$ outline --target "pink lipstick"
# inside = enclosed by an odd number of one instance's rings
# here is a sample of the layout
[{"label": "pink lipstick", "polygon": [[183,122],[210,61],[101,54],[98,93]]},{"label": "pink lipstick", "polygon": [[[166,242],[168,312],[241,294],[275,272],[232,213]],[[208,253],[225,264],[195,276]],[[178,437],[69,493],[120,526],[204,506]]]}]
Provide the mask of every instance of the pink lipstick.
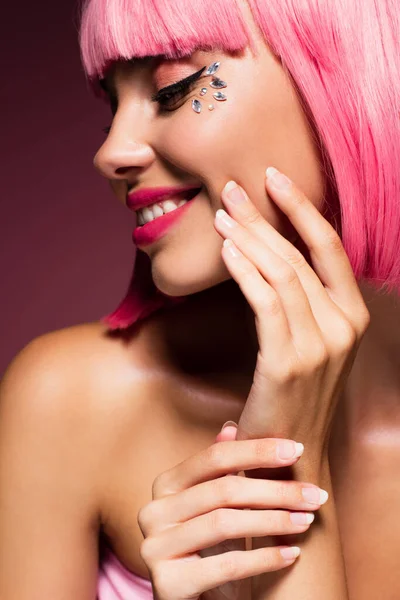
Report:
[{"label": "pink lipstick", "polygon": [[[154,197],[150,200],[147,196],[147,202],[141,207],[168,199],[184,199],[189,201],[172,211],[165,214],[149,222],[142,226],[137,227],[133,232],[132,237],[134,243],[139,247],[147,246],[156,242],[164,236],[184,215],[189,208],[193,199],[197,197],[201,190],[199,187],[193,188],[189,191],[185,190],[183,194],[182,188],[178,189],[180,193],[177,193],[177,188],[174,189],[174,193],[169,193],[166,198],[164,194],[161,200],[158,187],[158,197],[155,201]],[[145,201],[144,198],[138,200],[142,203]]]}]

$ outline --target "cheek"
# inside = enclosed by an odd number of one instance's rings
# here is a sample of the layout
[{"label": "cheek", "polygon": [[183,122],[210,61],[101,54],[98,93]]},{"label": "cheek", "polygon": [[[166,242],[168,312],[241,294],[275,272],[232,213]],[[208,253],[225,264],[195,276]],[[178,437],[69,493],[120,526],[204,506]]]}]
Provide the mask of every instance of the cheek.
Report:
[{"label": "cheek", "polygon": [[169,117],[160,136],[162,152],[167,160],[206,185],[213,205],[223,205],[219,195],[229,179],[233,179],[243,186],[264,217],[281,233],[291,240],[297,234],[287,218],[267,194],[265,186],[265,169],[269,166],[275,166],[287,174],[317,207],[321,207],[324,190],[324,182],[321,165],[322,161],[308,122],[293,88],[281,68],[274,65],[275,71],[257,85],[257,90],[252,92],[240,85],[231,85],[225,90],[228,98],[224,103],[213,100],[214,111],[207,110],[210,99],[202,101],[203,109],[199,115],[191,109],[191,99]]}]

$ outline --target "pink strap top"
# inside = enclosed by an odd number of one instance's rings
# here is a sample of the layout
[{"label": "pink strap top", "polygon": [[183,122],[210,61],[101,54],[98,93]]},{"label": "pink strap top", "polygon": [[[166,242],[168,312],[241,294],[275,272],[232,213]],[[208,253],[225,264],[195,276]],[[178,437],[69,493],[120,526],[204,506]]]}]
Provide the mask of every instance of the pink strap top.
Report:
[{"label": "pink strap top", "polygon": [[97,600],[153,600],[152,586],[150,580],[142,577],[131,572],[125,567],[111,551],[108,547],[102,547],[102,558],[100,563],[97,590]]}]

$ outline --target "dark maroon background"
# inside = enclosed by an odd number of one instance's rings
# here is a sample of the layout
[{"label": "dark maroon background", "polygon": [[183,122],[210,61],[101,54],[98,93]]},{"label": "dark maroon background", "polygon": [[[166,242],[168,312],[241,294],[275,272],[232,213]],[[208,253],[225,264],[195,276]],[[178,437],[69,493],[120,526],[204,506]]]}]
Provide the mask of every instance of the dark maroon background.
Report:
[{"label": "dark maroon background", "polygon": [[92,163],[93,156],[104,138],[103,127],[109,124],[111,114],[106,105],[91,95],[81,67],[78,44],[78,0],[23,0],[10,3],[2,11],[3,30],[0,40],[2,61],[0,102],[1,126],[1,212],[0,231],[1,313],[0,377],[10,361],[24,345],[40,334],[79,323],[95,321],[115,308],[125,291],[129,282],[135,249],[131,241],[134,218],[113,195],[107,181],[96,172]]}]

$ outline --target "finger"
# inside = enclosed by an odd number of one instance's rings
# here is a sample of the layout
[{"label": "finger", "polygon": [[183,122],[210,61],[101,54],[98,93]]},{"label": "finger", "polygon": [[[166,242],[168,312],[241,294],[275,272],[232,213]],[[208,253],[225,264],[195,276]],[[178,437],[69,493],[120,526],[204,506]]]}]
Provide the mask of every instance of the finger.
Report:
[{"label": "finger", "polygon": [[[262,242],[267,243],[270,248],[294,269],[306,295],[315,321],[326,343],[338,337],[338,333],[348,325],[347,317],[330,296],[320,279],[301,253],[267,221],[251,201],[244,189],[230,181],[222,192],[222,198],[229,211],[231,217]],[[313,345],[301,336],[297,336],[295,344],[303,356],[311,355],[309,351],[313,349]],[[237,203],[239,192],[243,200]],[[360,322],[359,336],[362,336],[362,327]],[[318,343],[314,346],[317,350]],[[236,199],[234,203],[231,198]]]},{"label": "finger", "polygon": [[269,468],[277,468],[294,463],[302,454],[304,450],[303,444],[289,440],[274,438],[266,438],[266,439],[226,441],[222,444],[214,444],[159,475],[153,485],[153,495],[155,499],[174,494],[202,482],[222,476],[232,472],[262,467]]},{"label": "finger", "polygon": [[[325,286],[329,295],[340,308],[349,320],[358,330],[360,326],[359,311],[364,311],[364,302],[348,258],[338,234],[332,226],[300,189],[296,187],[290,179],[278,172],[279,179],[275,180],[273,176],[277,170],[270,167],[267,171],[267,189],[271,197],[286,215],[294,226],[309,249],[314,269]],[[283,185],[277,186],[273,181],[283,181]]]},{"label": "finger", "polygon": [[[187,582],[186,597],[197,597],[203,593],[233,581],[237,581],[264,573],[280,570],[293,564],[300,554],[300,548],[293,546],[279,546],[246,551],[237,551],[229,552],[188,562],[184,558],[179,561],[165,561],[163,568],[165,572],[159,571],[160,581],[168,581],[168,589],[165,593],[165,597],[177,598],[177,594],[175,590],[182,589],[182,576]],[[185,569],[183,572],[182,561]],[[158,588],[155,580],[156,590]]]},{"label": "finger", "polygon": [[234,244],[231,240],[225,240],[222,255],[227,268],[233,278],[238,284],[242,292],[252,309],[255,315],[258,342],[262,353],[270,353],[272,341],[275,356],[287,356],[293,349],[292,337],[288,319],[278,292],[268,283],[257,268]]},{"label": "finger", "polygon": [[236,439],[237,429],[237,425],[228,425],[230,426],[225,426],[219,433],[216,437],[215,443],[216,442],[227,441],[231,441]]},{"label": "finger", "polygon": [[163,559],[169,559],[191,553],[198,552],[203,549],[215,546],[227,540],[236,540],[246,538],[298,534],[307,531],[314,520],[314,514],[303,512],[293,512],[281,510],[238,510],[226,508],[221,508],[196,517],[160,532],[152,538],[152,561]]},{"label": "finger", "polygon": [[[265,241],[254,235],[231,217],[224,211],[218,210],[216,214],[216,227],[221,234],[229,237],[240,251],[258,270],[262,276],[273,288],[278,294],[284,310],[295,347],[303,356],[309,354],[309,349],[318,346],[322,341],[321,331],[316,322],[306,293],[297,275],[296,270],[272,250]],[[266,336],[265,345],[260,349],[264,355],[266,348],[270,347],[271,339]],[[261,312],[259,316],[261,329],[268,316]],[[234,266],[235,261],[231,260]]]},{"label": "finger", "polygon": [[[175,498],[170,496],[161,500],[158,506],[154,502],[151,528],[158,531],[165,524],[185,522],[197,516],[222,508],[264,509],[285,509],[297,511],[311,511],[319,509],[327,500],[327,493],[316,486],[312,484],[295,481],[264,480],[237,476],[224,477],[199,484],[181,492],[178,506]],[[311,493],[311,499],[307,498]]]}]

